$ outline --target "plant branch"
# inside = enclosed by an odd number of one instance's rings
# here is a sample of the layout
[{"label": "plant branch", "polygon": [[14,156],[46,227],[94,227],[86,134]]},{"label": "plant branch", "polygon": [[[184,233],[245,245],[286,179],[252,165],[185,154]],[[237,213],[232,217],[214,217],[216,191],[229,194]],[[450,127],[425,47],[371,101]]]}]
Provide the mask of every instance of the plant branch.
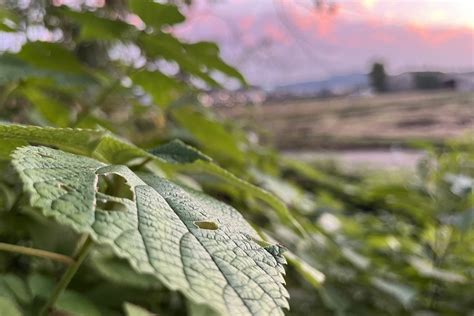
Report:
[{"label": "plant branch", "polygon": [[18,87],[20,85],[16,82],[6,86],[3,92],[0,97],[0,108],[4,108],[9,98]]},{"label": "plant branch", "polygon": [[[438,252],[435,250],[433,250],[434,256],[433,261],[433,265],[436,269],[437,268],[441,267],[453,243],[452,238],[452,233],[449,234],[447,245],[441,254],[438,255]],[[436,304],[437,299],[440,294],[440,290],[441,288],[438,283],[432,280],[430,283],[432,285],[433,289],[430,296],[428,304],[430,308],[434,308]],[[438,234],[435,234],[435,244],[436,246],[439,242],[439,238]]]},{"label": "plant branch", "polygon": [[120,80],[119,78],[115,80],[111,83],[111,84],[103,89],[97,97],[95,101],[94,101],[92,105],[86,106],[84,108],[78,115],[76,119],[75,125],[76,125],[84,118],[89,115],[94,108],[101,107],[101,105],[108,97],[120,84]]},{"label": "plant branch", "polygon": [[88,235],[85,239],[83,238],[78,242],[79,247],[74,256],[74,263],[68,267],[68,268],[57,285],[52,294],[49,298],[47,302],[42,309],[39,315],[42,316],[47,316],[49,312],[54,306],[56,302],[61,295],[67,287],[76,273],[83,262],[87,256],[90,249],[93,243],[90,237]]},{"label": "plant branch", "polygon": [[[100,108],[109,96],[111,94],[115,91],[116,88],[120,86],[122,77],[119,76],[111,82],[108,86],[104,87],[100,93],[96,97],[94,102],[90,106],[86,106],[84,110],[79,114],[76,120],[75,125],[76,125],[85,117],[90,114],[91,111],[95,108]],[[125,76],[129,75],[135,71],[131,66],[127,68],[124,74]]]},{"label": "plant branch", "polygon": [[46,258],[69,265],[74,264],[74,259],[68,256],[56,253],[43,250],[11,244],[5,243],[0,242],[0,251],[2,251],[21,254],[31,256]]}]

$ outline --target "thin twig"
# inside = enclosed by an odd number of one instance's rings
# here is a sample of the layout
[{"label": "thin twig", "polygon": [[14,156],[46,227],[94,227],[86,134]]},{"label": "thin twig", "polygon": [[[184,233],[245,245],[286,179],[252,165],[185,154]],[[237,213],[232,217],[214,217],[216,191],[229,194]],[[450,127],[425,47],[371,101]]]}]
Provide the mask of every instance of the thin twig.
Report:
[{"label": "thin twig", "polygon": [[80,248],[74,257],[74,263],[70,265],[64,274],[46,303],[43,307],[39,315],[42,316],[47,316],[56,303],[58,299],[67,287],[85,259],[86,258],[93,243],[90,237],[88,235],[86,239],[82,238],[81,239],[78,244]]},{"label": "thin twig", "polygon": [[69,265],[73,264],[74,260],[70,257],[65,255],[60,254],[39,249],[4,243],[0,242],[0,251],[2,251],[21,254],[31,256],[46,258],[63,263]]}]

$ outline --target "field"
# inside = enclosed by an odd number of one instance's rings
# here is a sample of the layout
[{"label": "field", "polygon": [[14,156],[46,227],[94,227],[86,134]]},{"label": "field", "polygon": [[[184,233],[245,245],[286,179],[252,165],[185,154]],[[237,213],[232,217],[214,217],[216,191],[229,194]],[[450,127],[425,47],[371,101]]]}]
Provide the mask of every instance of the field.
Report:
[{"label": "field", "polygon": [[295,100],[279,102],[269,102],[256,106],[221,108],[220,112],[225,116],[234,119],[240,119],[244,124],[257,131],[264,141],[272,144],[280,149],[293,151],[329,149],[333,150],[380,149],[395,146],[404,147],[416,140],[426,140],[437,144],[449,138],[460,136],[474,130],[474,93],[461,92],[440,92],[418,93],[392,94],[370,97],[350,97],[325,100]]}]

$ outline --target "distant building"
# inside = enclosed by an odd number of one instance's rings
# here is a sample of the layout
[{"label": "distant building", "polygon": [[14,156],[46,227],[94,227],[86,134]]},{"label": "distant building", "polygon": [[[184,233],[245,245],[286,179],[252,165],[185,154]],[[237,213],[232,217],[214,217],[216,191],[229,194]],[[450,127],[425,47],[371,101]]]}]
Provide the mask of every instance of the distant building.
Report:
[{"label": "distant building", "polygon": [[463,91],[467,92],[470,91],[470,92],[474,91],[474,72],[469,73],[455,74],[454,74],[452,79],[455,83],[455,89],[459,91]]},{"label": "distant building", "polygon": [[408,72],[393,76],[388,76],[388,90],[392,92],[397,92],[417,90],[433,90],[444,89],[460,91],[474,91],[474,73],[465,73],[459,74],[453,73],[431,72]]},{"label": "distant building", "polygon": [[403,74],[392,76],[388,76],[387,81],[387,87],[388,91],[392,92],[403,91],[414,90],[415,88],[414,81],[412,73],[403,73]]},{"label": "distant building", "polygon": [[[200,95],[200,100],[205,106],[221,107],[225,107],[255,105],[270,101],[275,101],[279,102],[287,100],[302,99],[321,99],[344,96],[356,97],[367,96],[373,96],[374,92],[371,86],[367,75],[354,74],[345,76],[337,76],[321,81],[311,81],[298,83],[276,87],[272,90],[268,92],[257,86],[250,86],[236,90],[215,89],[205,92]],[[437,90],[474,91],[474,72],[466,73],[446,73],[425,71],[427,72],[408,72],[397,75],[387,76],[387,90],[391,93],[424,90]]]},{"label": "distant building", "polygon": [[255,86],[251,86],[243,88],[237,90],[233,90],[217,89],[208,91],[204,93],[200,96],[200,100],[203,104],[207,106],[222,107],[230,107],[240,105],[254,105],[263,103],[267,99],[267,94],[262,88]]}]

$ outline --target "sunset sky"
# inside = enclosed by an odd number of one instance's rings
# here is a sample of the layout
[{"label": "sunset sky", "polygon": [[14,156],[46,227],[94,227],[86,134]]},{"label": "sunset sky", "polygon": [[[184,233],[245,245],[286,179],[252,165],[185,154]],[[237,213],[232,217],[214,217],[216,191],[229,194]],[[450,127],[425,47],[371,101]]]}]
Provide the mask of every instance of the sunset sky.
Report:
[{"label": "sunset sky", "polygon": [[195,0],[187,13],[189,21],[177,30],[178,34],[192,40],[213,40],[220,43],[223,55],[227,61],[237,66],[247,77],[251,83],[267,86],[320,79],[339,74],[365,73],[373,60],[384,60],[390,73],[414,70],[474,71],[474,0],[364,0],[356,1],[338,0],[328,1],[318,7],[312,0],[223,0],[219,1]]}]

